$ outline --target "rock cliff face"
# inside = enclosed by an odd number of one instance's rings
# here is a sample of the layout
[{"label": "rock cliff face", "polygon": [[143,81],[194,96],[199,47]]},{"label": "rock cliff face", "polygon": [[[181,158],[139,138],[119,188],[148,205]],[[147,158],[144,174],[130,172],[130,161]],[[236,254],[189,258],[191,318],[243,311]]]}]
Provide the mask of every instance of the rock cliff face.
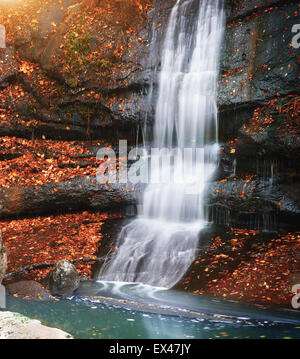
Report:
[{"label": "rock cliff face", "polygon": [[[136,131],[145,121],[152,122],[157,85],[157,71],[160,66],[160,50],[169,13],[175,0],[140,1],[140,8],[132,1],[114,3],[94,1],[88,6],[74,0],[64,0],[59,4],[53,0],[44,5],[32,9],[35,13],[28,22],[19,9],[14,27],[0,14],[0,20],[7,28],[7,49],[0,50],[0,136],[65,140],[126,138],[136,143]],[[208,203],[212,219],[223,224],[245,225],[273,231],[280,226],[295,226],[300,211],[298,182],[299,164],[299,86],[298,68],[299,51],[291,46],[293,25],[298,22],[299,5],[297,1],[250,0],[250,1],[227,1],[227,23],[222,53],[218,97],[220,112],[220,140],[222,147],[218,176],[208,192]],[[89,187],[84,195],[86,184],[82,187],[76,179],[74,185],[75,200],[79,200],[83,208],[96,208],[90,199],[95,191]],[[22,195],[23,209],[20,213],[37,213],[40,195],[31,203],[29,191]],[[107,204],[111,195],[106,198],[104,193],[100,201]],[[0,212],[7,217],[6,206],[4,202]],[[66,195],[57,200],[67,202]]]},{"label": "rock cliff face", "polygon": [[275,230],[286,224],[296,224],[299,213],[299,189],[297,185],[299,168],[299,96],[299,51],[291,46],[293,36],[292,27],[297,22],[299,8],[297,3],[292,1],[242,1],[228,17],[224,46],[221,61],[221,71],[219,84],[220,130],[221,141],[225,143],[221,161],[224,173],[223,177],[229,181],[215,189],[211,197],[211,204],[229,209],[234,224],[246,224],[266,230]]},{"label": "rock cliff face", "polygon": [[299,8],[297,2],[289,1],[247,1],[247,7],[228,16],[223,51],[221,61],[221,76],[219,86],[219,102],[222,107],[238,107],[244,104],[255,106],[265,104],[279,94],[282,97],[296,93],[299,89],[299,82],[297,76],[298,61],[297,52],[291,45],[293,36],[292,27],[298,21],[297,16]]},{"label": "rock cliff face", "polygon": [[[147,17],[148,1],[142,1],[141,10],[134,1],[108,2],[90,1],[87,5],[73,0],[65,0],[59,3],[55,0],[31,9],[33,13],[31,19],[19,19],[22,15],[22,6],[14,16],[14,28],[5,19],[5,11],[2,21],[7,28],[7,49],[1,51],[1,67],[0,86],[2,90],[2,107],[6,116],[1,125],[1,135],[15,135],[30,138],[32,136],[56,139],[83,139],[113,137],[123,129],[131,134],[132,127],[136,128],[138,120],[143,120],[142,99],[146,90],[143,72],[149,68],[147,55],[151,33],[151,25]],[[17,97],[18,99],[10,108],[10,103]],[[24,13],[29,10],[25,6]]]}]

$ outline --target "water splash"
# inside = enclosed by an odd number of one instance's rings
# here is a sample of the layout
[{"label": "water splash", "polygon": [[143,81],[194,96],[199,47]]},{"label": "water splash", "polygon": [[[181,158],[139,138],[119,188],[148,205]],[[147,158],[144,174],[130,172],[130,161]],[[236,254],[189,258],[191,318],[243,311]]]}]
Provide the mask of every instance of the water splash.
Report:
[{"label": "water splash", "polygon": [[[171,288],[181,279],[195,258],[199,240],[199,233],[206,223],[203,197],[206,184],[211,178],[216,168],[218,151],[217,136],[218,132],[216,94],[219,55],[224,24],[224,12],[221,0],[185,1],[178,0],[171,12],[163,47],[154,130],[154,147],[161,149],[180,149],[174,152],[171,172],[175,175],[165,183],[150,184],[144,194],[142,214],[122,230],[118,239],[116,251],[103,267],[100,273],[100,279],[108,281],[139,282],[159,287]],[[158,154],[157,165],[150,174],[154,177],[166,177],[161,171],[162,154]],[[185,149],[190,149],[188,156],[181,157]]]}]

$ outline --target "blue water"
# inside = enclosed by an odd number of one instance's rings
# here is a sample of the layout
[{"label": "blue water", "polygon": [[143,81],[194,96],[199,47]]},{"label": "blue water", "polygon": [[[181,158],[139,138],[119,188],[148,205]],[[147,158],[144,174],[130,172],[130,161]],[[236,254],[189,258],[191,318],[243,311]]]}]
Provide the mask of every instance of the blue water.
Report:
[{"label": "blue water", "polygon": [[291,338],[295,339],[300,338],[300,318],[299,313],[291,310],[278,311],[247,306],[237,303],[217,301],[207,298],[133,284],[118,284],[85,282],[79,290],[76,297],[71,299],[49,302],[28,301],[13,297],[8,297],[8,310],[20,313],[32,318],[41,320],[43,324],[61,329],[71,334],[76,338],[115,339],[175,339],[246,338]]}]

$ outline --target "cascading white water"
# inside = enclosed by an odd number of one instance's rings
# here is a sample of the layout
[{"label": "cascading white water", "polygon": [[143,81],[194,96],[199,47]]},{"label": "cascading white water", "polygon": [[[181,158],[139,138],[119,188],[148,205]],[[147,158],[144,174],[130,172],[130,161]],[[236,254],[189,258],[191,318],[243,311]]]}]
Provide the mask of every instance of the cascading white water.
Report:
[{"label": "cascading white water", "polygon": [[206,184],[211,178],[216,168],[218,150],[217,135],[217,117],[216,90],[218,71],[218,61],[223,31],[224,15],[222,0],[209,0],[191,1],[178,0],[171,12],[163,48],[154,132],[154,147],[161,149],[174,149],[171,164],[172,176],[168,177],[161,166],[163,159],[162,151],[157,157],[156,166],[151,168],[151,176],[161,178],[160,184],[153,183],[148,186],[143,199],[143,214],[122,229],[118,240],[117,248],[111,260],[103,266],[99,279],[109,281],[136,282],[170,288],[180,280],[194,260],[199,242],[199,233],[206,223],[205,219],[203,197]]}]

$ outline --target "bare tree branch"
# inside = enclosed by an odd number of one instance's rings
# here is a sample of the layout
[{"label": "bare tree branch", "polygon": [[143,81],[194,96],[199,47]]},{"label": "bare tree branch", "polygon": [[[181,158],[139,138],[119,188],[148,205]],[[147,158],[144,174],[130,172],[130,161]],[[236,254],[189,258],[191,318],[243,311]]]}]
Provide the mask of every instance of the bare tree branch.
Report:
[{"label": "bare tree branch", "polygon": [[[9,280],[13,278],[23,276],[27,274],[29,272],[36,270],[41,270],[51,268],[57,263],[40,263],[38,264],[34,264],[26,266],[25,267],[7,274],[4,276],[4,280]],[[72,264],[85,263],[102,262],[105,260],[105,256],[100,258],[95,258],[97,259],[89,258],[85,258],[77,259],[70,261]]]}]

